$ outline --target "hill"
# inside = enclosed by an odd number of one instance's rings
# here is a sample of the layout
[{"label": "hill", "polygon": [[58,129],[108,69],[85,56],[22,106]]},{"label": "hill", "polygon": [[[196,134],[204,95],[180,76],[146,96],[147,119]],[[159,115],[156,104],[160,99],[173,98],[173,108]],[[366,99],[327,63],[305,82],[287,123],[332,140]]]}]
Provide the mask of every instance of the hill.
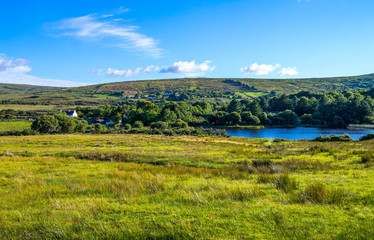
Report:
[{"label": "hill", "polygon": [[0,94],[25,94],[36,93],[40,92],[45,91],[56,89],[62,89],[60,88],[55,87],[39,86],[30,85],[18,84],[8,84],[0,83]]},{"label": "hill", "polygon": [[374,74],[356,76],[323,78],[287,79],[265,79],[243,78],[193,78],[173,79],[129,81],[94,85],[70,88],[62,88],[58,89],[49,87],[40,87],[23,85],[1,84],[0,89],[7,89],[7,94],[0,94],[0,104],[6,104],[59,105],[67,106],[82,105],[91,105],[114,104],[124,101],[119,97],[124,96],[156,96],[161,97],[165,91],[179,92],[179,94],[183,92],[195,99],[203,99],[206,101],[217,101],[226,102],[233,97],[244,98],[250,98],[272,94],[289,94],[296,93],[300,91],[307,91],[315,93],[328,92],[334,90],[338,91],[351,90],[358,91],[372,88],[374,85]]}]

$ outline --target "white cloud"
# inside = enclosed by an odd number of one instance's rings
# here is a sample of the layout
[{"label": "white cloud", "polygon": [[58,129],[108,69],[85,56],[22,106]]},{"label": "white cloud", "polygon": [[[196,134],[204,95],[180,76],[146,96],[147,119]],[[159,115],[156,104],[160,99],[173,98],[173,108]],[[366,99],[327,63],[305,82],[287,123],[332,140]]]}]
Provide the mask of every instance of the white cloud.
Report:
[{"label": "white cloud", "polygon": [[142,68],[139,67],[133,70],[131,69],[125,70],[121,70],[110,68],[107,69],[106,75],[109,76],[113,77],[124,76],[129,77],[137,74],[144,73],[148,73],[159,70],[159,67],[152,65]]},{"label": "white cloud", "polygon": [[60,36],[72,36],[81,39],[94,40],[98,41],[102,39],[104,43],[109,43],[113,46],[133,50],[144,53],[147,55],[157,58],[162,56],[164,51],[158,45],[158,41],[153,38],[137,32],[138,26],[125,25],[121,24],[122,19],[112,19],[112,17],[124,12],[128,11],[128,9],[124,9],[114,14],[102,15],[91,14],[79,17],[66,19],[53,24],[54,27],[62,32],[57,35]]},{"label": "white cloud", "polygon": [[241,71],[245,74],[265,75],[266,75],[272,72],[276,69],[280,67],[280,65],[278,64],[273,65],[259,64],[255,63],[245,67],[241,68]]},{"label": "white cloud", "polygon": [[297,75],[299,74],[296,68],[297,67],[290,67],[286,68],[282,68],[280,72],[278,74],[281,76],[292,76]]},{"label": "white cloud", "polygon": [[38,77],[28,74],[32,69],[28,64],[30,63],[27,60],[19,58],[20,59],[12,59],[8,58],[5,54],[0,54],[0,83],[21,84],[49,86],[67,87],[87,85],[86,83],[61,80],[51,79],[46,79]]},{"label": "white cloud", "polygon": [[20,59],[10,59],[4,54],[0,54],[0,72],[5,72],[22,73],[26,73],[31,71],[31,67],[28,66],[28,61],[24,59],[18,58]]},{"label": "white cloud", "polygon": [[187,62],[188,61],[185,62],[179,61],[168,67],[161,69],[160,73],[171,73],[184,74],[191,75],[200,74],[209,71],[213,71],[215,68],[215,66],[210,66],[211,61],[206,61],[200,64],[195,63],[195,61]]}]

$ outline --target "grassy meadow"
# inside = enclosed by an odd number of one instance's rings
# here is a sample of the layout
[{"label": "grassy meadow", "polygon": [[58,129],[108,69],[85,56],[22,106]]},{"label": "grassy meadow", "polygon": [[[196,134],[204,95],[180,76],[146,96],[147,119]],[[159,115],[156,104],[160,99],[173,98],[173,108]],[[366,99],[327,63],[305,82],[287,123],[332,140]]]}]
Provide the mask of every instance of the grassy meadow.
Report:
[{"label": "grassy meadow", "polygon": [[7,132],[22,131],[26,129],[29,129],[32,123],[33,122],[28,122],[21,121],[17,122],[0,122],[0,133]]},{"label": "grassy meadow", "polygon": [[320,143],[309,141],[274,141],[263,139],[176,136],[170,137],[155,135],[55,135],[12,137],[0,137],[0,239],[374,239],[374,190],[373,157],[374,141],[337,143]]}]

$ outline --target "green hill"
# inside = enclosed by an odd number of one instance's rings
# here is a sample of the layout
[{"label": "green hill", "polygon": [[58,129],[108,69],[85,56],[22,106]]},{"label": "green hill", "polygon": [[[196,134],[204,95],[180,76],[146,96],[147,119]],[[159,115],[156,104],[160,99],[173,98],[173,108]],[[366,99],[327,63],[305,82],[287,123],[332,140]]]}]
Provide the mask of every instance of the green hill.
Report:
[{"label": "green hill", "polygon": [[28,85],[18,84],[8,84],[0,83],[0,94],[25,94],[36,93],[40,92],[45,91],[56,89],[62,89],[60,88],[55,87],[39,86]]},{"label": "green hill", "polygon": [[318,78],[292,79],[264,79],[242,78],[193,78],[173,79],[130,81],[102,84],[80,87],[55,89],[56,88],[21,85],[5,84],[0,84],[0,104],[22,104],[45,105],[88,105],[113,104],[123,101],[119,96],[133,96],[137,94],[141,96],[153,95],[160,96],[166,91],[171,91],[180,93],[184,92],[196,99],[203,99],[207,101],[227,101],[233,96],[244,98],[256,97],[272,93],[281,94],[285,93],[287,94],[296,93],[300,91],[309,91],[315,93],[328,92],[334,90],[338,91],[349,90],[354,90],[356,91],[373,88],[374,84],[374,74],[344,77]]}]

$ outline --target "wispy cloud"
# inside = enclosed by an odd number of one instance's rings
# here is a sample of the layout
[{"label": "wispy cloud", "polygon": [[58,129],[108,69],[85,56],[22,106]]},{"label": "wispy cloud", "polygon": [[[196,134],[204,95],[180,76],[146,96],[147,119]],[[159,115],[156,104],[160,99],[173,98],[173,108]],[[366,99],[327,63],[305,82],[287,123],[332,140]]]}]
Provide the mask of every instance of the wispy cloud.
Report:
[{"label": "wispy cloud", "polygon": [[280,72],[278,74],[281,76],[291,76],[298,75],[299,73],[296,68],[297,67],[290,67],[286,68],[282,68]]},{"label": "wispy cloud", "polygon": [[108,68],[106,74],[108,76],[114,77],[123,76],[129,77],[137,74],[144,73],[148,73],[156,71],[160,70],[159,69],[159,67],[152,65],[142,68],[139,67],[135,69],[120,70],[118,69]]},{"label": "wispy cloud", "polygon": [[140,52],[152,57],[158,58],[163,55],[164,50],[158,46],[159,44],[157,40],[144,34],[138,32],[139,27],[137,26],[124,24],[121,18],[113,18],[117,15],[128,11],[128,9],[122,9],[115,13],[104,15],[93,14],[72,18],[65,19],[51,25],[58,30],[57,36],[71,36],[83,40],[85,39],[108,43],[112,46],[137,51],[135,52]]},{"label": "wispy cloud", "polygon": [[49,86],[67,87],[87,85],[86,83],[79,82],[75,82],[63,80],[51,79],[46,79],[35,76],[28,74],[32,69],[29,65],[29,61],[25,59],[20,58],[16,59],[9,58],[4,54],[0,54],[0,83],[21,84]]},{"label": "wispy cloud", "polygon": [[241,71],[245,74],[264,75],[266,75],[272,72],[281,66],[278,64],[271,65],[270,63],[269,65],[263,64],[254,63],[246,67],[241,68]]},{"label": "wispy cloud", "polygon": [[16,59],[12,59],[8,58],[5,54],[0,54],[0,72],[25,73],[32,71],[30,66],[28,66],[28,61],[25,59],[20,58]]},{"label": "wispy cloud", "polygon": [[[130,77],[134,75],[154,72],[155,73],[166,73],[181,74],[189,76],[196,76],[204,74],[206,72],[215,70],[215,66],[211,66],[211,61],[206,61],[199,64],[194,61],[189,62],[185,61],[178,61],[169,66],[165,67],[161,67],[153,65],[150,65],[146,67],[140,67],[133,69],[122,69],[108,68],[105,75],[112,77],[120,77],[118,76]],[[101,73],[96,71],[93,73]]]},{"label": "wispy cloud", "polygon": [[202,74],[209,71],[213,71],[214,70],[216,66],[210,66],[211,62],[212,61],[206,61],[202,63],[199,64],[194,61],[188,62],[179,61],[174,63],[171,66],[167,67],[161,69],[160,73],[174,73],[178,74],[195,75]]}]

